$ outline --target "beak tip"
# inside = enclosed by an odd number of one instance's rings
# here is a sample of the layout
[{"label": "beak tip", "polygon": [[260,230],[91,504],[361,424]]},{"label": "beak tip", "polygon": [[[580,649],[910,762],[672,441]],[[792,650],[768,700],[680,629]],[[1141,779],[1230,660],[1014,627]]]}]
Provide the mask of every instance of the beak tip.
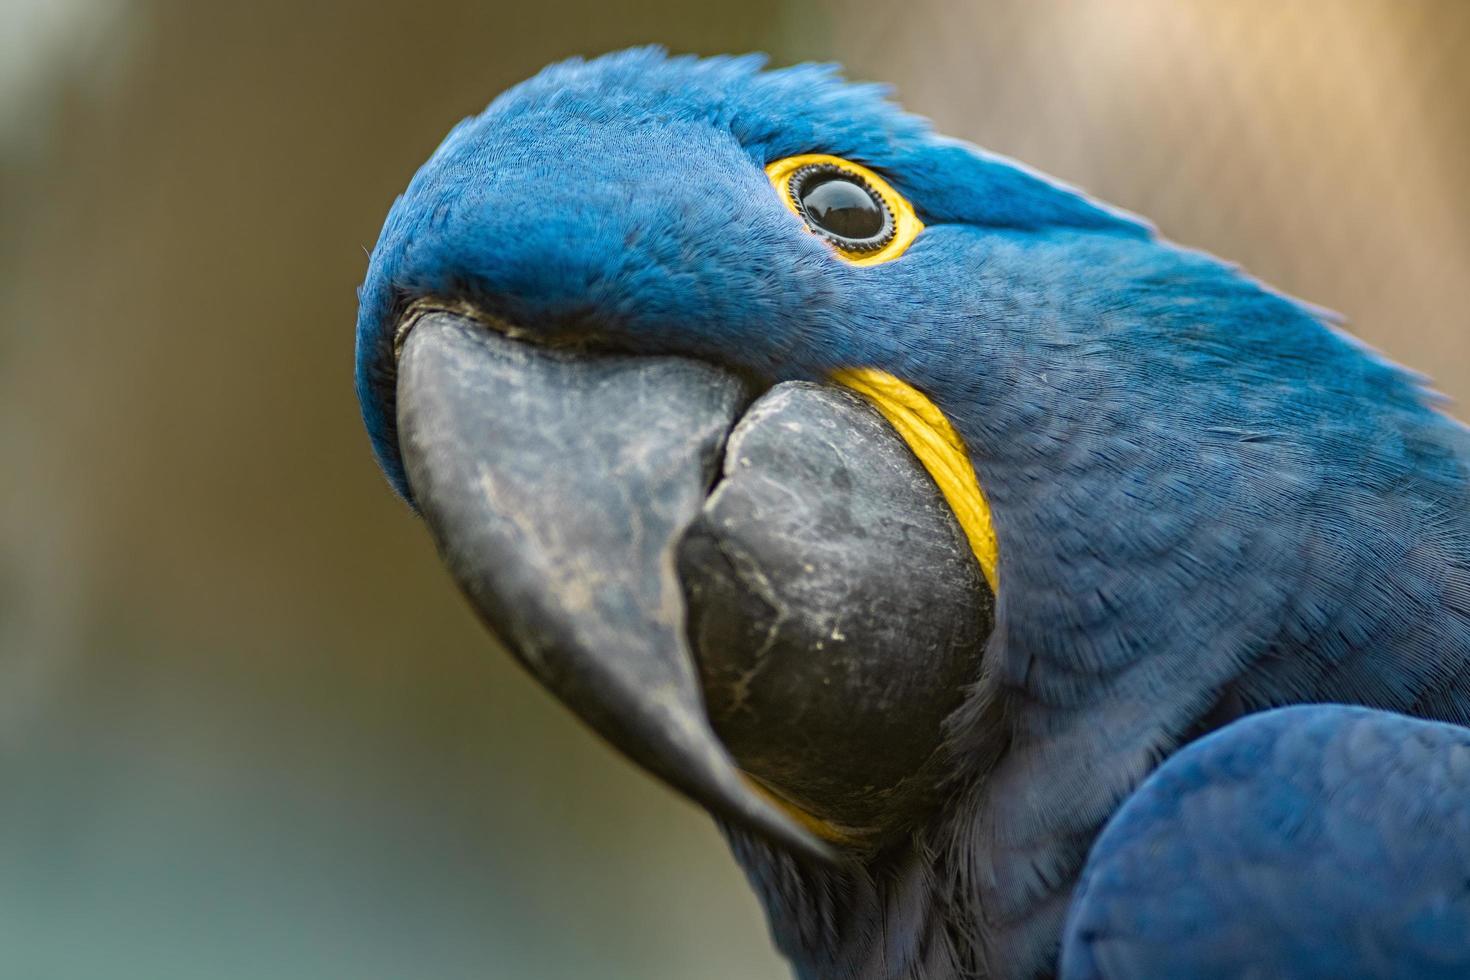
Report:
[{"label": "beak tip", "polygon": [[741,813],[734,815],[739,825],[766,838],[775,844],[783,846],[801,857],[827,864],[835,863],[838,859],[838,853],[835,847],[777,806],[758,795],[754,795],[757,807],[745,807]]},{"label": "beak tip", "polygon": [[687,704],[665,702],[656,722],[644,715],[649,723],[642,738],[632,743],[646,749],[656,746],[660,749],[647,756],[633,756],[639,764],[720,819],[731,821],[809,858],[831,863],[838,854],[823,836],[821,823],[781,799],[741,769],[702,713],[695,713]]}]

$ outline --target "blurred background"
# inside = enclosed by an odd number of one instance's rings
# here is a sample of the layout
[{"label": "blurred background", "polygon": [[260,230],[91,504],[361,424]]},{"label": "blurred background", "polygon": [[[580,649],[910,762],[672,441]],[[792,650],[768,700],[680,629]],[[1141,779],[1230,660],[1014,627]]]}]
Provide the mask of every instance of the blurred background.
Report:
[{"label": "blurred background", "polygon": [[1464,408],[1470,384],[1470,5],[1456,0],[1232,0],[1228,2],[747,0],[739,4],[583,0],[216,4],[190,0],[0,0],[0,793],[0,978],[279,978],[778,978],[786,975],[742,878],[707,819],[601,747],[490,645],[439,566],[426,536],[374,470],[350,386],[354,292],[388,204],[451,124],[550,60],[655,40],[683,52],[769,50],[776,62],[840,59],[855,77],[893,82],[902,101],[949,132],[1011,155],[1154,219],[1169,237],[1231,258],[1278,287],[1345,314],[1354,333],[1435,379]]}]

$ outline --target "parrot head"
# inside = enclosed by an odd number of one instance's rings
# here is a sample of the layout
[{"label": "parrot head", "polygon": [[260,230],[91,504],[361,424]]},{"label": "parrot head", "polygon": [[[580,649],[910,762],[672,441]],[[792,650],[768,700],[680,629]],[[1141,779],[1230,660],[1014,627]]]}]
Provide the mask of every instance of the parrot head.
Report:
[{"label": "parrot head", "polygon": [[1295,547],[1313,523],[1286,518],[1364,455],[1363,433],[1432,423],[1417,382],[1350,342],[1315,312],[1210,257],[1163,242],[1147,224],[1001,157],[935,134],[874,86],[846,83],[828,66],[765,71],[759,57],[694,59],[643,49],[552,66],[455,127],[391,208],[360,293],[355,383],[380,466],[427,521],[446,562],[486,623],[545,686],[625,754],[717,815],[766,903],[779,942],[813,976],[864,955],[895,975],[954,975],[1046,962],[1074,874],[1098,825],[1169,747],[1267,696],[1254,689],[1244,666],[1286,622],[1310,575],[1348,575],[1340,541]]},{"label": "parrot head", "polygon": [[[696,359],[741,379],[742,398],[785,380],[830,381],[861,369],[935,392],[956,358],[982,364],[1000,344],[977,335],[948,297],[954,277],[979,260],[986,230],[1031,234],[1064,229],[1137,238],[1143,226],[1019,167],[941,137],[887,103],[878,87],[846,84],[827,66],[763,73],[760,58],[671,58],[649,49],[551,67],[454,129],[394,205],[371,261],[358,322],[358,393],[379,460],[401,494],[433,509],[408,476],[400,431],[404,346],[426,313],[473,318],[486,331],[538,349]],[[609,479],[565,493],[568,508],[584,507],[594,495],[624,492]],[[464,397],[486,403],[485,380],[466,378]],[[644,675],[628,697],[642,701],[659,693]],[[993,580],[997,560],[992,543],[979,559]],[[506,461],[506,446],[486,444],[479,451]],[[629,749],[646,764],[664,749]],[[648,420],[628,417],[624,427],[640,433]],[[423,384],[442,392],[448,381],[434,376]],[[663,769],[688,767],[688,751]],[[596,723],[606,733],[626,719]],[[661,410],[682,411],[677,399]]]}]

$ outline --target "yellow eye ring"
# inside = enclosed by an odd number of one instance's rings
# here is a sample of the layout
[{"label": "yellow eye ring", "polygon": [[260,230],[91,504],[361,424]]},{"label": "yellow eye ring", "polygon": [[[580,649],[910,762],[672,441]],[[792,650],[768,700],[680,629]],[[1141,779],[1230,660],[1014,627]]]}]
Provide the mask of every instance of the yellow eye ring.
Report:
[{"label": "yellow eye ring", "polygon": [[[803,220],[813,232],[828,240],[839,257],[855,266],[863,267],[881,264],[899,258],[924,228],[909,202],[873,171],[859,164],[828,154],[802,154],[774,161],[765,167],[766,173],[786,207]],[[798,194],[797,183],[806,175],[817,171],[832,172],[852,179],[875,197],[887,211],[887,222],[882,229],[887,237],[874,235],[881,243],[874,249],[844,248],[843,239],[816,226]]]}]

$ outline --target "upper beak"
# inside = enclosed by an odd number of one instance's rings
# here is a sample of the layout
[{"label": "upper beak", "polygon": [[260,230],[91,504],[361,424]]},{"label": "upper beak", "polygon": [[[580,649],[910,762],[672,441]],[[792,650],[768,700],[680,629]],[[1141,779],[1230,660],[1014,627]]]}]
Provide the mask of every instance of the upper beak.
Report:
[{"label": "upper beak", "polygon": [[830,856],[827,846],[744,777],[710,725],[685,634],[685,611],[673,555],[680,536],[698,513],[715,478],[724,439],[752,395],[740,378],[711,364],[670,357],[571,354],[510,339],[464,315],[436,311],[419,315],[402,345],[397,386],[399,447],[415,499],[447,565],[487,625],[546,687],[626,755],[708,808],[812,856]]}]

